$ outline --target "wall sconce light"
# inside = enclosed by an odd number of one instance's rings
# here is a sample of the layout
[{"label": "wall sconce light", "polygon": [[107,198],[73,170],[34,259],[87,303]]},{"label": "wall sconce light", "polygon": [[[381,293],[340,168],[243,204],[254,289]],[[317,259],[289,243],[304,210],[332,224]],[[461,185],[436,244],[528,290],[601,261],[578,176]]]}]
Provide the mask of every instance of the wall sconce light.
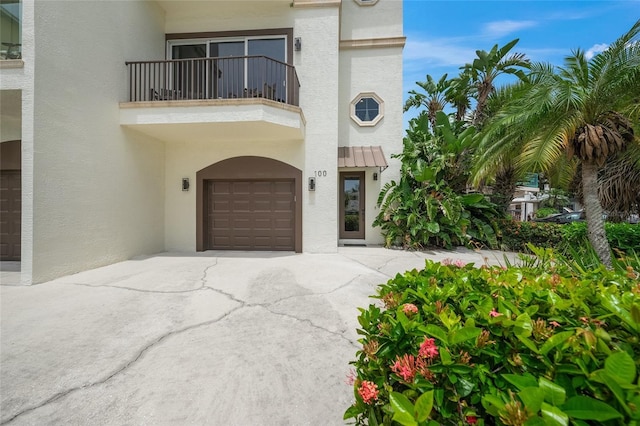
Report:
[{"label": "wall sconce light", "polygon": [[375,172],[373,174],[373,180],[376,181],[378,180],[378,174],[379,173]]},{"label": "wall sconce light", "polygon": [[294,37],[294,47],[295,51],[301,51],[301,39],[300,37],[296,37],[295,39]]},{"label": "wall sconce light", "polygon": [[308,190],[311,191],[315,191],[316,185],[315,177],[309,177],[308,184]]},{"label": "wall sconce light", "polygon": [[182,191],[189,191],[190,184],[189,179],[190,178],[182,178]]}]

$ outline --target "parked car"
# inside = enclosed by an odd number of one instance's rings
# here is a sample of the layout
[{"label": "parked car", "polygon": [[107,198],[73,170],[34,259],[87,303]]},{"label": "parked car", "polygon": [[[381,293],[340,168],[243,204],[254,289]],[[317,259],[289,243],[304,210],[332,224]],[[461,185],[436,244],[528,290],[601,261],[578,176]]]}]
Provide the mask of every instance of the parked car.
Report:
[{"label": "parked car", "polygon": [[586,217],[584,211],[577,212],[571,212],[561,213],[553,215],[548,216],[544,218],[539,218],[533,220],[537,222],[557,223],[562,224],[575,222],[584,221]]}]

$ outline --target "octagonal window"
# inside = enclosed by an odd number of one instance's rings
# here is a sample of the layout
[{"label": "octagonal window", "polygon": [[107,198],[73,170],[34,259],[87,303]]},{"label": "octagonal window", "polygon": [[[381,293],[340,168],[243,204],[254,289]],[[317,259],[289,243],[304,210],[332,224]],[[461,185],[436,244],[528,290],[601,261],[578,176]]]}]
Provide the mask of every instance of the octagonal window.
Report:
[{"label": "octagonal window", "polygon": [[375,126],[382,118],[384,110],[384,103],[380,97],[373,93],[360,93],[351,103],[351,117],[355,122],[361,126]]}]

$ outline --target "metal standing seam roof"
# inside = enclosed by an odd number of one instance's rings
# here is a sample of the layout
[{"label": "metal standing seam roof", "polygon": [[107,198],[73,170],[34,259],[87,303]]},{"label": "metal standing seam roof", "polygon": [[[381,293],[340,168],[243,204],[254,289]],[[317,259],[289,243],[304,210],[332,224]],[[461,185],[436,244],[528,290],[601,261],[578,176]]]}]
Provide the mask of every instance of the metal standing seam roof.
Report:
[{"label": "metal standing seam roof", "polygon": [[338,147],[338,168],[357,167],[378,167],[382,170],[386,169],[388,165],[381,146],[358,146],[354,147]]}]

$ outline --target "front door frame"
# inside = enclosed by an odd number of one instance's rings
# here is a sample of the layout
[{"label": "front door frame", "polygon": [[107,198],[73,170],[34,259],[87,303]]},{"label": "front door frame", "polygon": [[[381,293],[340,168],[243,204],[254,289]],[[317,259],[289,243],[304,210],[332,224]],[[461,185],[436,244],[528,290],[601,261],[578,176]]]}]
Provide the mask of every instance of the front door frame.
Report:
[{"label": "front door frame", "polygon": [[[365,171],[346,171],[344,172],[340,172],[339,187],[339,239],[365,239]],[[345,178],[352,178],[356,177],[360,179],[359,192],[359,222],[358,231],[345,231],[345,224],[346,212],[344,186]]]}]

